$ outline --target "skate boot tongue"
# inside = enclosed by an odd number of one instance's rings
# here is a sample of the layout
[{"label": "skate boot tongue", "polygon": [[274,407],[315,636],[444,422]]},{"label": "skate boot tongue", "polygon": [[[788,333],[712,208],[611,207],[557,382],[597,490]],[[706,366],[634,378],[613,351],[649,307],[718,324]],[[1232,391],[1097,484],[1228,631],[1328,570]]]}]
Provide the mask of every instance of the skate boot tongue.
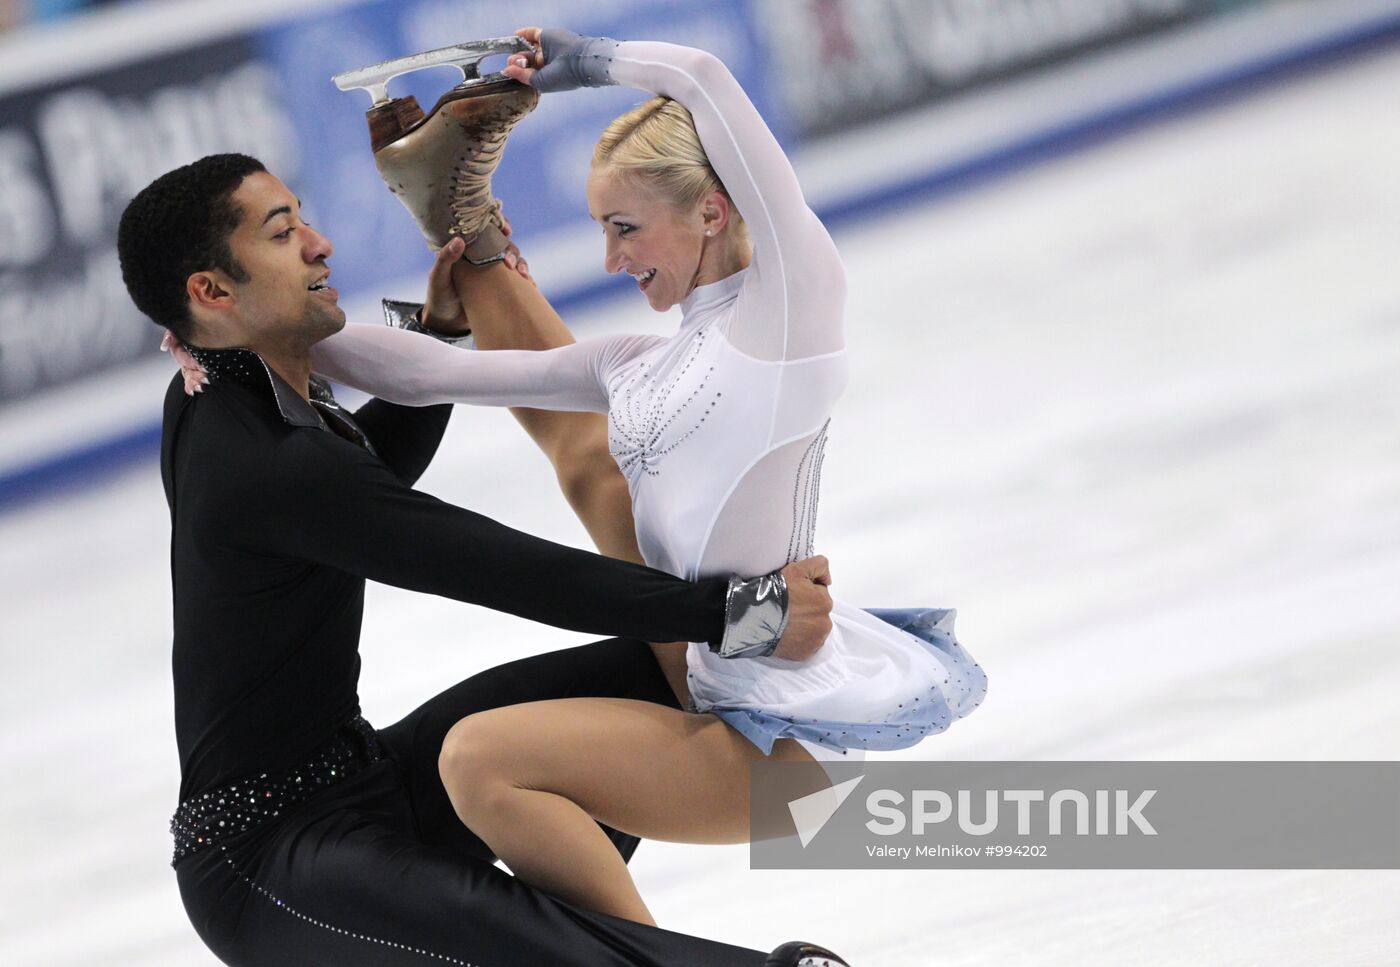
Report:
[{"label": "skate boot tongue", "polygon": [[[508,242],[490,185],[512,127],[537,105],[539,94],[534,89],[498,74],[475,78],[475,63],[487,55],[519,49],[520,38],[505,38],[415,55],[336,76],[343,89],[362,87],[374,95],[394,76],[451,62],[470,75],[464,83],[448,91],[425,116],[412,98],[378,100],[367,114],[376,165],[386,184],[413,216],[430,247],[437,250],[455,236],[466,241],[465,259],[479,266],[503,259]],[[475,60],[465,65],[445,52],[472,49]]]}]

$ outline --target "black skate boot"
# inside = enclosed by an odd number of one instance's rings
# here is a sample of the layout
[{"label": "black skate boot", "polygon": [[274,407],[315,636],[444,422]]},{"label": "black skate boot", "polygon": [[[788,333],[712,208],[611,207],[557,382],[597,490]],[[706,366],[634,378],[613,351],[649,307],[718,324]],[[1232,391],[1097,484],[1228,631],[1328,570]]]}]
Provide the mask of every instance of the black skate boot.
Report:
[{"label": "black skate boot", "polygon": [[847,961],[825,948],[805,942],[796,941],[783,944],[771,953],[765,963],[765,967],[850,967]]}]

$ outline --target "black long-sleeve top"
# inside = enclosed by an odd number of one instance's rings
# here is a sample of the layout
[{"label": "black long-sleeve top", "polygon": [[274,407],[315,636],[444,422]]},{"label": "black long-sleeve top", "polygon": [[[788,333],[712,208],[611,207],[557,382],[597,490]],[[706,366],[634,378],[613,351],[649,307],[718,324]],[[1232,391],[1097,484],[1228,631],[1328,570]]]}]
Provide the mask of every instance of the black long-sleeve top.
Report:
[{"label": "black long-sleeve top", "polygon": [[240,778],[296,765],[358,711],[359,638],[366,580],[442,595],[577,631],[655,640],[720,640],[726,581],[686,582],[655,570],[540,540],[411,488],[437,450],[451,407],[410,408],[372,399],[351,417],[316,386],[308,404],[249,350],[200,350],[195,353],[212,375],[211,384],[195,397],[185,396],[178,374],[165,400],[161,467],[172,518],[173,648],[176,730],[182,773],[181,800]]}]

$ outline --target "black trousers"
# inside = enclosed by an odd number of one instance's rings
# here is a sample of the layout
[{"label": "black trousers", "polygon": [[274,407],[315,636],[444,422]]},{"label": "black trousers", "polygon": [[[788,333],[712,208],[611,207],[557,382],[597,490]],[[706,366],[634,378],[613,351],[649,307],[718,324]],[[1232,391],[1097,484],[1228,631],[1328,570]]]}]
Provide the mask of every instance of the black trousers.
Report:
[{"label": "black trousers", "polygon": [[[577,909],[532,888],[492,865],[495,856],[456,816],[438,777],[437,764],[444,735],[459,718],[485,709],[536,700],[576,696],[627,697],[676,706],[675,699],[647,645],[636,640],[612,639],[508,663],[464,680],[378,734],[387,757],[312,798],[281,819],[179,861],[175,870],[186,911],[202,940],[225,964],[282,967],[455,964],[473,967],[563,967],[573,965],[683,965],[687,967],[761,967],[761,953]],[[624,858],[630,858],[638,840],[609,829]]]}]

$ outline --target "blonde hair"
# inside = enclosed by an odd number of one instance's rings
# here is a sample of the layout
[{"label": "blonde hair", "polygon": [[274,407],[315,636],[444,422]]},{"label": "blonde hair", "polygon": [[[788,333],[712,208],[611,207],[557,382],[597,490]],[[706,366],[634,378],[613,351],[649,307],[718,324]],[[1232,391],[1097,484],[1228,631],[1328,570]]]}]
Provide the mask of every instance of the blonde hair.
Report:
[{"label": "blonde hair", "polygon": [[[615,119],[600,136],[593,153],[592,167],[612,169],[655,190],[679,210],[688,209],[714,190],[729,194],[711,166],[699,139],[690,113],[676,101],[663,96],[657,96]],[[746,235],[742,217],[731,198],[731,220],[742,235]]]}]

